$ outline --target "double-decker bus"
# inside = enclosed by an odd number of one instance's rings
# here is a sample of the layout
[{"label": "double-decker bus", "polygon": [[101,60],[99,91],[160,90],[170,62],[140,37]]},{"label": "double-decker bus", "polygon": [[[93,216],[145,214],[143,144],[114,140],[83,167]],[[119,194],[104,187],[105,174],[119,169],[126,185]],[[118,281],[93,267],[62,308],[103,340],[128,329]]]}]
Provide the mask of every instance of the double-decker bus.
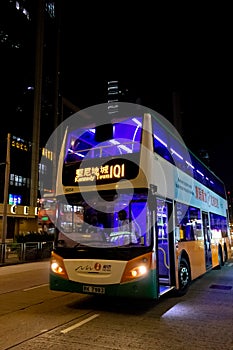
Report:
[{"label": "double-decker bus", "polygon": [[[227,202],[224,183],[187,148],[176,130],[167,120],[157,113],[145,107],[132,104],[120,103],[119,114],[107,122],[106,116],[101,126],[96,123],[105,113],[106,105],[100,105],[83,113],[78,112],[69,124],[63,127],[64,135],[61,146],[58,166],[56,192],[57,210],[56,235],[51,258],[50,283],[51,290],[134,298],[156,299],[171,290],[180,295],[186,292],[191,282],[212,268],[221,268],[230,256],[231,252]],[[128,225],[121,225],[118,213],[123,210],[127,217]]]}]

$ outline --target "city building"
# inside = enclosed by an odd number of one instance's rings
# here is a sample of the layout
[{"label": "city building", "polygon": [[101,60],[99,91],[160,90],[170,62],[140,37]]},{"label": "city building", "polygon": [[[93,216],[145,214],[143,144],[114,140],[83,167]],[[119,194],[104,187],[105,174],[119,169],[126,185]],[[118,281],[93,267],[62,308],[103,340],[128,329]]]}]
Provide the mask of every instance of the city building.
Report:
[{"label": "city building", "polygon": [[[57,70],[53,68],[57,61],[57,18],[53,1],[41,0],[32,1],[28,0],[3,0],[1,4],[0,21],[0,31],[1,65],[0,69],[1,79],[0,86],[1,112],[4,122],[1,127],[0,134],[0,239],[14,239],[16,234],[37,231],[38,223],[38,211],[40,196],[40,187],[44,184],[39,182],[39,172],[46,172],[45,165],[40,165],[40,157],[45,154],[51,156],[50,151],[46,151],[44,147],[48,138],[59,120],[57,111],[58,105],[57,99],[58,94],[57,83]],[[5,232],[4,217],[6,222],[7,232]],[[9,173],[6,179],[7,164]],[[8,148],[9,159],[6,158]]]}]

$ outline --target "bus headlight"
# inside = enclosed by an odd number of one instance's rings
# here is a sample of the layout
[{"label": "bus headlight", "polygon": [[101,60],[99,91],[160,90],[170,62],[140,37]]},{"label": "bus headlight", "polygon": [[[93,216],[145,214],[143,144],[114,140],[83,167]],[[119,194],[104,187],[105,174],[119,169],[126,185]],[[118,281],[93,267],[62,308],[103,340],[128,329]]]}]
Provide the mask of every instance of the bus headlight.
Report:
[{"label": "bus headlight", "polygon": [[64,264],[63,259],[58,255],[53,252],[52,253],[52,254],[50,262],[50,267],[52,272],[58,275],[59,275],[64,278],[68,279],[68,277]]},{"label": "bus headlight", "polygon": [[52,262],[51,267],[51,269],[54,273],[61,274],[63,273],[63,270],[61,266],[56,262]]},{"label": "bus headlight", "polygon": [[139,266],[131,270],[132,277],[140,277],[146,274],[147,272],[147,267],[144,265],[140,265],[142,266]]},{"label": "bus headlight", "polygon": [[151,253],[149,253],[131,260],[127,263],[126,267],[121,279],[121,283],[133,280],[144,276],[150,271],[151,267]]}]

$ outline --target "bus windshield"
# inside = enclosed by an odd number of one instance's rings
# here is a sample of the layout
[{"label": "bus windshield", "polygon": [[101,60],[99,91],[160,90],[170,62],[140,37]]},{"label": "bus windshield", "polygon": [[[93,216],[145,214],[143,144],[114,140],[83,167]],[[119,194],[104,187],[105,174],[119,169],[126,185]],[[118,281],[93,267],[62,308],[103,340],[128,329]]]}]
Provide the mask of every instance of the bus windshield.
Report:
[{"label": "bus windshield", "polygon": [[133,195],[128,193],[113,194],[106,191],[103,191],[107,193],[87,193],[58,197],[59,206],[59,211],[58,215],[59,219],[58,225],[60,233],[58,234],[57,243],[59,246],[72,247],[79,245],[83,245],[91,247],[102,247],[102,248],[127,246],[131,247],[140,246],[148,246],[151,244],[150,231],[150,224],[148,221],[146,198],[146,194],[138,193]]}]

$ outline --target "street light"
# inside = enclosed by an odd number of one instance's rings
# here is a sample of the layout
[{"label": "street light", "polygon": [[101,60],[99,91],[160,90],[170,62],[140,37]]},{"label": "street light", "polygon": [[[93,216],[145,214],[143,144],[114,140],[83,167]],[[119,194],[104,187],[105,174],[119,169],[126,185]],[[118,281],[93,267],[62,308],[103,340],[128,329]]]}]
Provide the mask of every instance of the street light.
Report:
[{"label": "street light", "polygon": [[[8,195],[9,182],[10,166],[10,141],[11,137],[10,133],[8,133],[7,138],[7,149],[6,153],[5,172],[4,192],[3,212],[2,221],[2,261],[4,264],[5,260],[5,242],[7,234],[7,215]],[[3,164],[5,163],[1,163],[1,165]]]}]

